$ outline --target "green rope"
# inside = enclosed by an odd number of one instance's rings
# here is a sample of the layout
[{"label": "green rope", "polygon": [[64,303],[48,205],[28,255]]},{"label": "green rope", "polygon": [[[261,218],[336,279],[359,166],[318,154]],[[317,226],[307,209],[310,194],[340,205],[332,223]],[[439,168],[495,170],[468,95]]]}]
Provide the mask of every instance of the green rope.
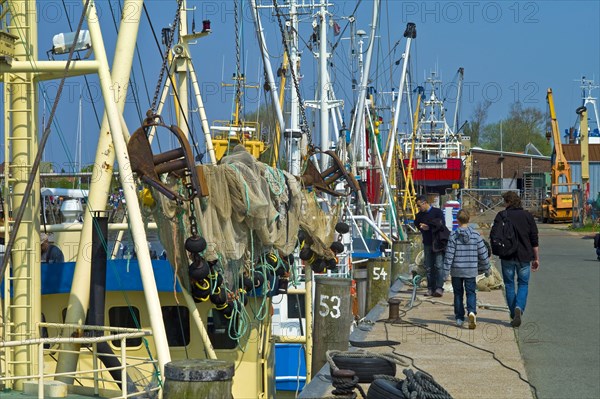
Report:
[{"label": "green rope", "polygon": [[[267,182],[272,193],[276,196],[280,196],[284,191],[286,187],[285,184],[285,176],[281,170],[267,166],[266,170],[268,174],[265,174],[265,179]],[[275,187],[275,183],[277,186]]]}]

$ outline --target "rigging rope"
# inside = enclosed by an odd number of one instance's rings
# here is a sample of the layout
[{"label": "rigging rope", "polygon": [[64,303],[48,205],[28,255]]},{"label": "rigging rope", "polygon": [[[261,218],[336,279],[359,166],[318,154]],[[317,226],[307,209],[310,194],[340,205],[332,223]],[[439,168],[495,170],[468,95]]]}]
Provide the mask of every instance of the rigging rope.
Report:
[{"label": "rigging rope", "polygon": [[[180,21],[181,9],[183,0],[177,0],[177,9],[176,14],[170,28],[169,33],[166,37],[165,50],[163,55],[162,53],[162,65],[160,71],[159,76],[150,108],[155,114],[157,110],[157,105],[165,73],[167,69],[168,57],[175,36],[175,32]],[[158,41],[147,11],[146,5],[144,3],[143,7],[151,27],[156,42],[159,47]]]}]

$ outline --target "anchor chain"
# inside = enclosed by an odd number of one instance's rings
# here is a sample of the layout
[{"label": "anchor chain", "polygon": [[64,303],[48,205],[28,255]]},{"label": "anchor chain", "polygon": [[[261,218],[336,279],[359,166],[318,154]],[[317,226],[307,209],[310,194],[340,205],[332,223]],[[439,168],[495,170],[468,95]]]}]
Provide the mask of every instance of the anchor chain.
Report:
[{"label": "anchor chain", "polygon": [[190,231],[193,237],[198,237],[198,226],[195,213],[195,191],[191,183],[186,183],[186,187],[188,191],[188,198],[191,198],[189,207],[190,209],[189,215]]}]

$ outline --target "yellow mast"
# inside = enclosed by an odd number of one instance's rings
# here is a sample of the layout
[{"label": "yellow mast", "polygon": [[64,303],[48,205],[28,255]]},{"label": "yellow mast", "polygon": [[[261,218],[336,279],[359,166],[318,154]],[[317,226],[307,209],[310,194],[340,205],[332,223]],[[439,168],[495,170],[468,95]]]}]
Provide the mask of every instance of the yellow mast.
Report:
[{"label": "yellow mast", "polygon": [[416,195],[412,173],[412,168],[416,136],[418,125],[418,121],[421,99],[421,94],[418,94],[417,101],[414,117],[413,129],[411,139],[411,148],[409,158],[408,169],[405,169],[403,161],[401,163],[405,181],[405,186],[403,192],[403,209],[405,216],[407,216],[413,220],[416,214],[415,209],[415,203],[414,199]]},{"label": "yellow mast", "polygon": [[[39,200],[40,192],[39,173],[36,173],[32,193],[29,197],[19,228],[15,231],[10,230],[11,222],[7,220],[5,224],[6,243],[10,234],[15,234],[14,246],[11,253],[6,255],[11,257],[11,267],[5,270],[5,288],[3,304],[6,319],[1,321],[4,326],[2,340],[34,339],[39,337],[39,329],[34,327],[41,321],[40,254],[39,232],[40,226],[40,208]],[[11,197],[13,201],[5,201],[9,210],[18,210],[21,206],[28,180],[32,172],[32,167],[38,151],[38,101],[37,72],[28,72],[2,73],[3,82],[5,159],[3,195]],[[32,66],[36,65],[38,50],[37,39],[36,2],[32,0],[3,2],[10,16],[3,14],[6,23],[1,25],[8,27],[14,37],[14,59]],[[34,346],[7,348],[4,358],[7,362],[2,365],[2,372],[18,376],[33,375],[38,369],[38,346]],[[22,389],[23,380],[16,380],[13,388]],[[12,284],[12,297],[7,291]]]},{"label": "yellow mast", "polygon": [[[283,59],[279,93],[279,105],[283,109],[286,80],[286,71],[289,65],[287,52],[284,52]],[[279,159],[279,146],[281,138],[281,130],[279,124],[276,124],[276,130],[275,139],[273,145],[273,159],[271,165],[272,167],[276,167]]]}]

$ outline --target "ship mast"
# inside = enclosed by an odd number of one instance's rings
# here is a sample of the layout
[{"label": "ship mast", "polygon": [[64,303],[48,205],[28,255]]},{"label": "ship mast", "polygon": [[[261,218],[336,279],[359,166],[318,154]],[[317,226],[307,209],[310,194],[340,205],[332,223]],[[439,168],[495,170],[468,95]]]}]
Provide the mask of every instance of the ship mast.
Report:
[{"label": "ship mast", "polygon": [[[4,185],[3,190],[4,202],[14,210],[25,207],[21,223],[11,232],[12,223],[9,219],[12,212],[5,211],[5,241],[10,244],[11,237],[14,243],[12,252],[8,244],[2,268],[4,268],[10,256],[11,269],[2,269],[5,273],[0,279],[5,281],[2,305],[3,340],[26,339],[34,339],[39,337],[39,329],[33,328],[41,319],[41,269],[39,260],[41,255],[39,238],[40,220],[39,194],[40,190],[39,171],[32,168],[38,151],[38,72],[31,67],[37,65],[38,41],[36,18],[36,2],[30,0],[8,1],[7,7],[10,12],[10,20],[6,17],[6,24],[15,36],[13,62],[0,61],[0,70],[3,82],[5,156]],[[6,348],[5,363],[2,371],[17,376],[31,375],[41,367],[38,363],[38,346],[27,346],[20,348]],[[26,190],[31,173],[35,173],[30,196]],[[22,380],[16,380],[14,387],[21,390],[23,385]],[[9,291],[12,284],[12,295]]]}]

